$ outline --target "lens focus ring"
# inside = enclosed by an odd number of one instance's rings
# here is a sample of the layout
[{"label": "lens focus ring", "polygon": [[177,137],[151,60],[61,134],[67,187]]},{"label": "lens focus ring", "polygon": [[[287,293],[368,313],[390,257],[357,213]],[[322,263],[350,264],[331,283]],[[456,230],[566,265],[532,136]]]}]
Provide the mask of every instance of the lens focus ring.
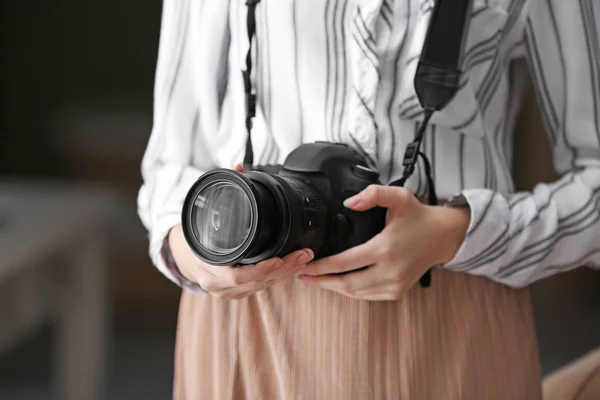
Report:
[{"label": "lens focus ring", "polygon": [[318,191],[310,184],[300,179],[292,177],[276,177],[289,200],[291,217],[292,223],[289,232],[295,238],[289,241],[283,251],[285,253],[292,251],[297,247],[307,247],[317,250],[323,242],[325,236],[327,231],[327,208]]},{"label": "lens focus ring", "polygon": [[[279,184],[288,202],[289,209],[288,209],[290,221],[290,225],[284,229],[288,232],[288,236],[291,232],[292,235],[300,229],[301,229],[302,214],[303,208],[302,203],[302,199],[286,180],[276,175],[271,175]],[[286,244],[279,253],[286,254],[290,252],[290,249],[294,243],[294,240],[286,240]]]}]

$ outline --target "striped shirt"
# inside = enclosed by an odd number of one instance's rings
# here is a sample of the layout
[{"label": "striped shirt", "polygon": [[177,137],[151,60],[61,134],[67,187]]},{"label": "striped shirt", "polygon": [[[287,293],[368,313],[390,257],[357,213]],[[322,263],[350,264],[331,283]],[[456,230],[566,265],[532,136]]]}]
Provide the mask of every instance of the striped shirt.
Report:
[{"label": "striped shirt", "polygon": [[[591,0],[474,0],[473,14],[467,39],[461,88],[454,100],[433,118],[424,140],[424,150],[432,163],[435,183],[440,199],[461,194],[471,208],[471,221],[466,239],[453,260],[443,268],[484,276],[512,286],[521,286],[550,275],[583,265],[600,266],[600,7]],[[252,137],[256,164],[282,163],[288,153],[302,143],[322,140],[347,143],[373,161],[384,183],[400,178],[404,151],[423,116],[412,82],[433,6],[433,0],[263,0],[258,4],[254,83],[258,94],[258,110]],[[164,0],[164,6],[155,85],[154,126],[142,164],[144,182],[139,195],[139,213],[150,234],[150,253],[155,264],[168,277],[180,285],[182,280],[168,269],[160,251],[168,231],[179,222],[183,198],[199,175],[216,167],[231,167],[243,159],[246,136],[242,71],[248,46],[245,0]],[[556,182],[537,185],[532,192],[515,193],[512,177],[512,136],[524,86],[529,69],[553,149],[556,168],[561,177]],[[426,194],[426,181],[421,164],[406,186],[417,195]]]}]

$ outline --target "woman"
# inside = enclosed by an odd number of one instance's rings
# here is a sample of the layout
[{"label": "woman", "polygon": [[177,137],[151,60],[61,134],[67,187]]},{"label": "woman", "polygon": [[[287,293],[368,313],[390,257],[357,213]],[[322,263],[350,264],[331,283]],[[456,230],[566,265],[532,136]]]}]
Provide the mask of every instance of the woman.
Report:
[{"label": "woman", "polygon": [[[195,258],[184,240],[179,222],[183,198],[194,181],[207,170],[239,164],[245,151],[244,94],[241,72],[248,47],[245,1],[165,0],[156,80],[154,128],[143,163],[144,184],[139,196],[140,214],[150,233],[150,250],[154,263],[170,279],[185,288],[180,305],[174,398],[181,399],[539,399],[541,395],[538,357],[528,291],[520,288],[537,279],[584,264],[598,265],[600,228],[597,196],[600,191],[599,47],[591,0],[581,0],[577,5],[559,0],[475,0],[466,46],[463,86],[446,109],[434,115],[423,147],[432,163],[438,196],[450,204],[433,207],[422,204],[427,185],[421,164],[404,189],[375,186],[344,203],[359,213],[378,204],[389,209],[386,229],[369,243],[312,263],[313,252],[306,249],[250,267],[211,267]],[[260,98],[252,136],[257,164],[280,163],[298,144],[320,140],[346,143],[374,161],[385,183],[401,177],[401,156],[423,117],[412,82],[431,14],[432,0],[264,0],[257,6],[257,40],[255,86]],[[514,193],[510,172],[512,132],[526,75],[520,60],[527,60],[552,140],[556,166],[562,177],[555,183],[538,185],[531,193]],[[431,265],[437,265],[429,290],[414,284]],[[367,270],[340,275],[334,273],[352,271],[367,264]]]}]

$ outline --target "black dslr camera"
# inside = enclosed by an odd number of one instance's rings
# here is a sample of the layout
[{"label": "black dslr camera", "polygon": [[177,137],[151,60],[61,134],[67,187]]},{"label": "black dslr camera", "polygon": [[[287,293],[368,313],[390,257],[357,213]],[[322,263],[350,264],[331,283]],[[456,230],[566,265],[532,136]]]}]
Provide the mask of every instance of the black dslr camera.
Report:
[{"label": "black dslr camera", "polygon": [[358,193],[371,184],[378,184],[379,174],[368,168],[364,159],[346,145],[323,142],[302,145],[290,153],[283,166],[260,166],[242,173],[226,169],[217,169],[202,175],[189,191],[183,206],[182,221],[184,235],[193,252],[206,263],[217,266],[254,264],[276,256],[281,257],[301,248],[310,248],[315,252],[315,259],[335,254],[364,243],[380,232],[385,226],[386,209],[378,207],[364,212],[355,212],[343,206],[343,200]]}]

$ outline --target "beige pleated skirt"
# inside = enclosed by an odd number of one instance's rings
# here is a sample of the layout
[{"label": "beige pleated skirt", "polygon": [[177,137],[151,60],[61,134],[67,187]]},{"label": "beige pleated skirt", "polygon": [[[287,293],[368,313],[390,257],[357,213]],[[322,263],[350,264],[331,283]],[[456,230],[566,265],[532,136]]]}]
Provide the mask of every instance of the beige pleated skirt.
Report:
[{"label": "beige pleated skirt", "polygon": [[184,293],[181,300],[175,363],[174,396],[176,400],[275,400],[302,399],[349,400],[358,399],[465,400],[541,400],[541,380],[536,339],[528,290],[514,290],[481,278],[436,269],[431,289],[414,288],[401,300],[393,302],[356,301],[334,293],[307,286],[293,279],[245,299],[234,301],[217,300],[209,296]]}]

